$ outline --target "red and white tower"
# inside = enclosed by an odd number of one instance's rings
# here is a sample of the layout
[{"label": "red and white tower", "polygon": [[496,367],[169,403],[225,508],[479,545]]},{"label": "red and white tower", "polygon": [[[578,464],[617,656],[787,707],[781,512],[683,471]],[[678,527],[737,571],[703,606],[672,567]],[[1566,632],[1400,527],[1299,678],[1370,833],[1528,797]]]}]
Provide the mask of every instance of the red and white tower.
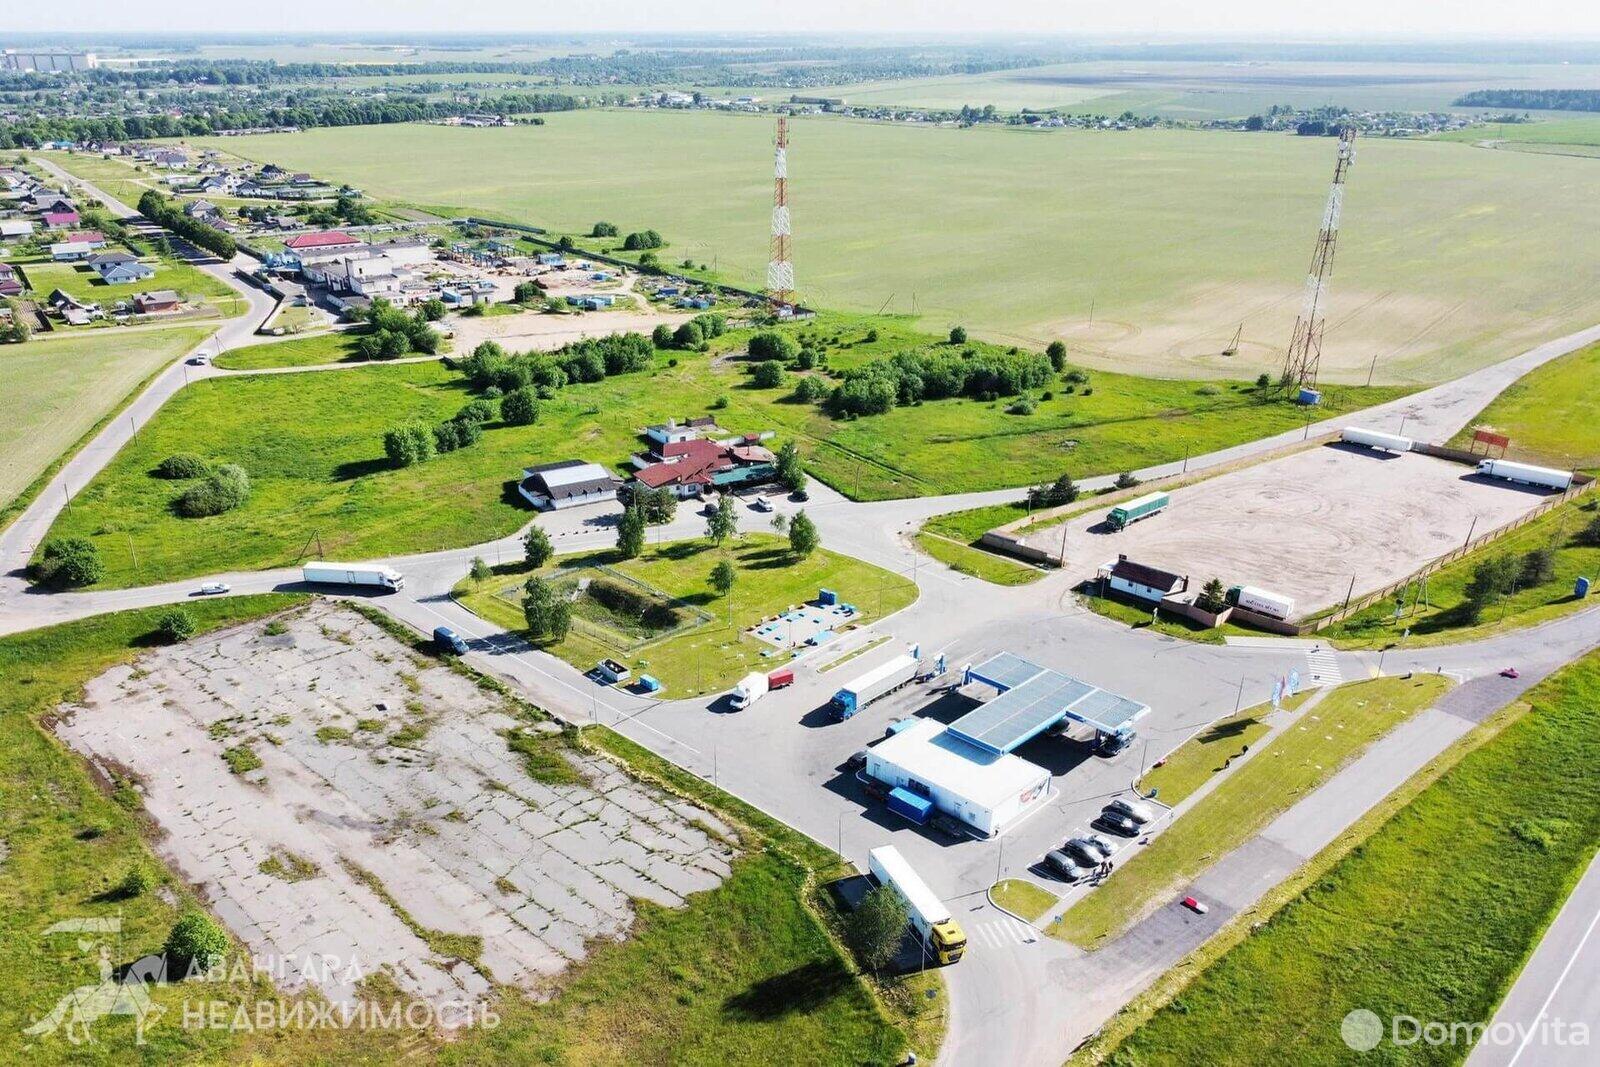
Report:
[{"label": "red and white tower", "polygon": [[1355,154],[1356,127],[1350,125],[1342,128],[1338,141],[1336,168],[1306,283],[1303,310],[1297,319],[1285,362],[1284,375],[1290,386],[1313,386],[1317,382],[1326,314],[1324,305],[1336,246],[1346,176]]},{"label": "red and white tower", "polygon": [[781,114],[778,118],[774,164],[774,196],[771,223],[771,240],[769,264],[767,271],[767,290],[770,301],[779,309],[792,308],[794,301],[794,273],[790,253],[791,223],[788,199],[786,158],[788,142],[787,116]]}]

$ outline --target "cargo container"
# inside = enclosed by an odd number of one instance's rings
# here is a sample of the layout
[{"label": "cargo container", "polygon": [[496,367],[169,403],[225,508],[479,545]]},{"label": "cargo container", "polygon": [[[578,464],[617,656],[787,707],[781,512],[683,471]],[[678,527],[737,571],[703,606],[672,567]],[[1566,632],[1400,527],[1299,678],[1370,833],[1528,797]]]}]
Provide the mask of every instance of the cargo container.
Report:
[{"label": "cargo container", "polygon": [[1480,474],[1514,482],[1560,490],[1565,490],[1571,486],[1573,478],[1572,472],[1514,462],[1501,459],[1486,459],[1479,462],[1477,469]]},{"label": "cargo container", "polygon": [[1411,438],[1358,427],[1345,427],[1341,433],[1341,439],[1344,443],[1357,445],[1399,453],[1410,452],[1414,446],[1414,442]]},{"label": "cargo container", "polygon": [[946,906],[933,892],[893,846],[882,846],[868,851],[868,874],[878,885],[892,889],[906,904],[912,929],[928,953],[940,964],[955,963],[963,956],[967,941],[967,937]]},{"label": "cargo container", "polygon": [[1106,519],[1107,525],[1113,530],[1122,530],[1130,524],[1158,513],[1170,505],[1170,495],[1164,492],[1154,492],[1110,509]]},{"label": "cargo container", "polygon": [[1227,598],[1229,602],[1250,611],[1280,620],[1287,620],[1293,613],[1295,602],[1293,598],[1254,587],[1244,586],[1234,586],[1227,591]]},{"label": "cargo container", "polygon": [[304,565],[302,571],[303,580],[307,583],[378,587],[393,591],[403,588],[405,578],[397,571],[382,565],[317,562]]},{"label": "cargo container", "polygon": [[793,668],[780,668],[769,673],[767,677],[769,691],[777,690],[794,684],[795,676]]},{"label": "cargo container", "polygon": [[860,676],[839,690],[832,699],[831,706],[837,718],[841,720],[849,718],[862,708],[885,695],[911,683],[917,677],[920,667],[919,649],[914,645],[909,651]]},{"label": "cargo container", "polygon": [[604,659],[596,665],[595,671],[602,680],[614,684],[619,684],[631,677],[631,670],[619,662],[609,659]]}]

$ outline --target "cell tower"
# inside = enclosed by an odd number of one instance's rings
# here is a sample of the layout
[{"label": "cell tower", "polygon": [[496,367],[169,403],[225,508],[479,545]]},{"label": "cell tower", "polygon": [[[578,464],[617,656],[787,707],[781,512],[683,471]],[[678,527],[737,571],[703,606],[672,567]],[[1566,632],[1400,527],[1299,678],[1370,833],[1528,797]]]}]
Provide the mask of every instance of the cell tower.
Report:
[{"label": "cell tower", "polygon": [[788,143],[787,116],[778,116],[774,164],[774,196],[771,223],[771,246],[767,277],[767,288],[769,299],[779,309],[792,308],[794,301],[794,275],[790,252],[790,217],[788,201],[786,156]]},{"label": "cell tower", "polygon": [[1352,125],[1343,127],[1339,136],[1335,171],[1306,283],[1303,308],[1296,322],[1286,357],[1284,372],[1287,381],[1294,386],[1311,386],[1317,381],[1325,324],[1324,304],[1332,268],[1347,172],[1354,160],[1356,128]]}]

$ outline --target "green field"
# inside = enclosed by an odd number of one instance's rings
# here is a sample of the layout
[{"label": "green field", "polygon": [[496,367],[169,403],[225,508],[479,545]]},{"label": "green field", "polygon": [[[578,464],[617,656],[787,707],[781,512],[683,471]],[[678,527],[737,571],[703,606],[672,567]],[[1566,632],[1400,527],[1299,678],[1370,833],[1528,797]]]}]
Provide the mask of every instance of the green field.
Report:
[{"label": "green field", "polygon": [[[1185,883],[1240,845],[1365,750],[1368,745],[1432,704],[1452,683],[1438,675],[1413,678],[1384,678],[1344,685],[1304,711],[1226,779],[1117,869],[1102,887],[1067,910],[1049,929],[1049,933],[1089,949],[1116,935]],[[1215,741],[1204,734],[1189,743],[1193,753],[1178,753],[1179,768],[1204,764],[1215,756]]]},{"label": "green field", "polygon": [[[1577,577],[1600,578],[1600,546],[1579,544],[1576,535],[1600,515],[1593,492],[1555,509],[1528,524],[1429,575],[1424,603],[1414,582],[1403,591],[1404,609],[1397,619],[1394,600],[1382,600],[1319,633],[1340,648],[1381,648],[1403,643],[1407,647],[1478,640],[1510,630],[1537,624],[1593,604],[1592,600],[1578,600],[1573,594]],[[1506,555],[1520,558],[1534,549],[1554,549],[1553,578],[1519,588],[1485,609],[1477,622],[1470,620],[1465,592],[1476,567],[1486,559]]]},{"label": "green field", "polygon": [[213,360],[217,367],[236,370],[256,370],[286,367],[298,367],[362,361],[353,343],[357,334],[353,331],[336,331],[282,341],[260,343],[226,351]]},{"label": "green field", "polygon": [[157,171],[146,166],[86,153],[69,153],[51,152],[40,154],[75,176],[89,182],[129,208],[136,208],[139,199],[146,190],[157,189],[166,193],[169,187],[160,182]]},{"label": "green field", "polygon": [[138,283],[109,285],[85,264],[45,262],[25,262],[21,265],[36,296],[42,301],[53,290],[59,288],[81,302],[108,305],[120,300],[131,300],[137,293],[159,289],[174,289],[187,300],[213,305],[225,316],[239,314],[248,310],[248,304],[231,288],[215,277],[179,260],[146,259],[145,263],[155,270],[155,276]]},{"label": "green field", "polygon": [[[81,495],[55,529],[94,537],[108,565],[107,584],[123,586],[233,569],[292,565],[318,542],[328,557],[364,558],[474,544],[511,532],[531,518],[512,485],[528,464],[578,457],[617,466],[639,447],[639,426],[704,413],[723,397],[718,422],[731,432],[777,431],[780,439],[797,439],[812,471],[853,497],[871,499],[991,488],[1055,478],[1065,466],[1080,476],[1132,468],[1238,443],[1299,425],[1304,412],[1283,400],[1264,400],[1240,382],[1215,385],[1143,379],[1097,372],[1081,393],[1059,392],[1026,417],[1003,414],[1007,401],[942,400],[840,423],[787,398],[795,379],[775,389],[752,389],[739,362],[675,351],[661,354],[653,370],[565,388],[545,403],[534,427],[492,427],[477,445],[405,470],[391,469],[383,459],[382,434],[407,419],[443,420],[472,398],[462,378],[439,363],[365,366],[308,375],[262,375],[209,380],[181,391]],[[214,519],[181,519],[169,507],[178,487],[149,475],[160,459],[181,450],[244,466],[254,485],[247,505]],[[921,342],[890,320],[880,321],[879,341],[852,347],[867,334],[860,324],[816,327],[837,366]],[[1393,397],[1394,389],[1329,388],[1323,406],[1344,411]],[[337,339],[324,336],[278,344],[322,363]]]},{"label": "green field", "polygon": [[[1472,735],[1464,753],[1401,810],[1196,978],[1120,1045],[1109,1062],[1146,1065],[1274,1062],[1343,1063],[1353,1058],[1340,1036],[1341,1022],[1353,1009],[1431,1020],[1487,1023],[1534,947],[1600,846],[1600,656],[1590,655],[1536,688],[1495,736]],[[1399,1048],[1386,1040],[1364,1057],[1376,1062],[1458,1062],[1468,1054],[1464,1044]]]},{"label": "green field", "polygon": [[[757,623],[816,596],[818,588],[830,588],[863,612],[855,621],[862,625],[904,608],[917,598],[912,581],[852,558],[822,550],[801,561],[790,557],[785,539],[749,531],[725,553],[737,571],[729,622],[729,603],[711,590],[707,576],[724,554],[704,539],[649,547],[639,559],[623,562],[610,551],[560,558],[539,573],[549,578],[562,568],[602,564],[686,604],[685,618],[693,628],[631,650],[622,650],[578,629],[548,650],[585,671],[607,656],[659,679],[673,697],[720,691],[753,670],[769,671],[788,661],[788,656],[743,631]],[[455,592],[472,611],[513,633],[525,630],[518,591],[530,572],[523,568],[512,568],[479,587],[468,578],[458,585]],[[710,617],[693,626],[699,611]],[[583,615],[583,597],[574,612]]]},{"label": "green field", "polygon": [[1468,448],[1475,428],[1491,429],[1512,438],[1507,454],[1509,458],[1569,469],[1587,470],[1600,469],[1600,412],[1596,403],[1596,384],[1600,382],[1600,343],[1551,361],[1524,376],[1499,395],[1449,443]]},{"label": "green field", "polygon": [[71,336],[0,346],[0,377],[7,385],[0,392],[0,507],[8,503],[155,372],[182,355],[210,332],[208,328],[176,328],[167,330],[99,330]]},{"label": "green field", "polygon": [[[706,807],[737,830],[742,853],[725,882],[675,910],[636,901],[637,918],[626,941],[594,945],[587,960],[560,978],[543,1004],[507,988],[495,1000],[500,1026],[457,1031],[448,1039],[399,1027],[311,1027],[259,1030],[181,1026],[184,1003],[221,1001],[228,1015],[280,997],[267,981],[207,982],[201,999],[192,986],[176,983],[155,988],[152,998],[165,1012],[136,1047],[131,1020],[114,1017],[93,1022],[94,1043],[70,1043],[61,1035],[25,1040],[14,1036],[95,974],[94,941],[41,935],[60,919],[120,918],[114,965],[155,952],[181,909],[200,903],[145,844],[137,791],[126,781],[110,792],[95,788],[82,764],[40,725],[90,679],[148,646],[162,608],[151,608],[0,638],[0,667],[9,681],[0,693],[0,898],[0,1027],[7,1060],[43,1064],[117,1064],[145,1056],[161,1062],[430,1063],[536,1062],[562,1065],[651,1063],[760,1064],[792,1060],[796,1048],[825,1063],[895,1062],[903,1056],[909,1029],[922,1055],[936,1053],[943,1014],[937,981],[884,982],[888,1014],[839,954],[815,901],[817,880],[839,874],[836,857],[820,846],[603,729],[587,732],[581,742],[617,757],[648,778]],[[291,607],[304,598],[275,595],[189,604],[202,632]],[[120,898],[112,888],[134,867],[154,874],[153,890]]]},{"label": "green field", "polygon": [[[819,307],[914,312],[933,328],[961,321],[990,337],[1039,344],[1060,336],[1078,360],[1128,371],[1195,375],[1275,370],[1300,306],[1302,282],[1331,172],[1332,146],[1323,139],[1190,131],[1109,132],[926,128],[821,119],[792,121],[789,166],[800,294]],[[1600,174],[1591,161],[1484,151],[1456,143],[1374,139],[1363,144],[1348,187],[1322,369],[1330,380],[1363,381],[1375,355],[1378,381],[1440,381],[1600,319],[1600,295],[1570,263],[1585,261],[1590,207],[1600,192]],[[592,110],[546,115],[546,126],[484,131],[401,124],[198,141],[355,184],[374,196],[475,211],[583,233],[599,218],[629,229],[655,227],[671,242],[665,260],[688,256],[758,285],[768,256],[772,124],[765,117]],[[1219,355],[1242,322],[1245,338],[1236,358]],[[650,159],[650,167],[625,165],[624,158]]]}]

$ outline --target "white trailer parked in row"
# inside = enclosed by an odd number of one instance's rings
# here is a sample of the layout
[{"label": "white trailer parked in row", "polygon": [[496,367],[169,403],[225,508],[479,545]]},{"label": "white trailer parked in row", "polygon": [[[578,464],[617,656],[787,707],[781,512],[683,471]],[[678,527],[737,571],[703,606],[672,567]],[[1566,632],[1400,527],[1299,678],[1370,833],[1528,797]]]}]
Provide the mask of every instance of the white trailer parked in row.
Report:
[{"label": "white trailer parked in row", "polygon": [[1254,587],[1246,586],[1235,586],[1228,590],[1227,597],[1229,602],[1254,613],[1285,621],[1293,614],[1295,603],[1293,598]]},{"label": "white trailer parked in row", "polygon": [[1571,486],[1573,479],[1572,472],[1537,466],[1500,459],[1486,459],[1479,462],[1477,469],[1480,475],[1536,486],[1559,490],[1565,490]]},{"label": "white trailer parked in row", "polygon": [[383,565],[320,562],[304,564],[302,571],[303,580],[307,583],[378,587],[394,591],[404,588],[404,576],[399,572]]},{"label": "white trailer parked in row", "polygon": [[1345,427],[1341,433],[1341,439],[1344,443],[1357,445],[1399,453],[1410,452],[1414,447],[1414,441],[1407,437],[1359,427]]},{"label": "white trailer parked in row", "polygon": [[906,905],[912,929],[929,954],[940,964],[955,963],[963,956],[968,939],[949,909],[915,872],[894,846],[881,846],[868,851],[868,872],[875,882],[894,891]]}]

